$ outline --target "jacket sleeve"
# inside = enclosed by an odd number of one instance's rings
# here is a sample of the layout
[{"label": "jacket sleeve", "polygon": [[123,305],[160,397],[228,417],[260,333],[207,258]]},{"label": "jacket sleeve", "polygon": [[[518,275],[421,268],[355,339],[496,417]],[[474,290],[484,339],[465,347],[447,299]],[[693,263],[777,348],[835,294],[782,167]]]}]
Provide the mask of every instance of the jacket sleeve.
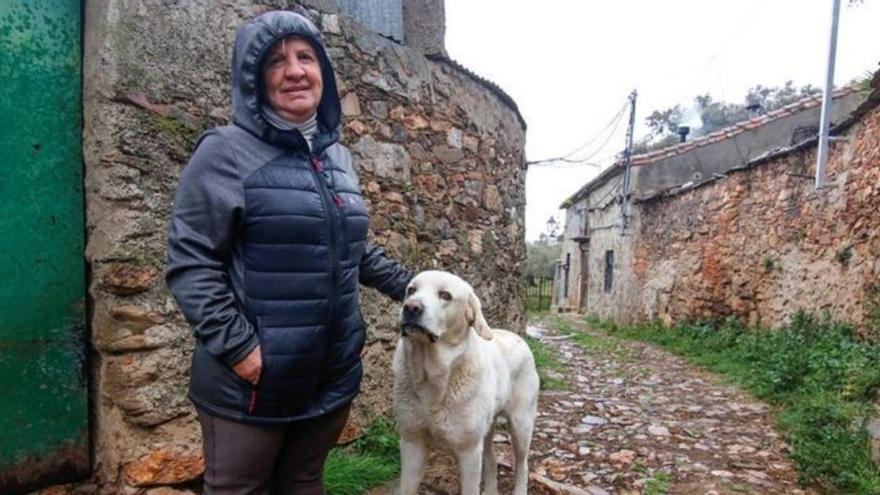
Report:
[{"label": "jacket sleeve", "polygon": [[167,249],[166,282],[195,335],[208,351],[231,367],[240,361],[259,344],[254,329],[240,311],[231,286],[229,271],[237,223],[243,213],[244,197],[242,184],[232,149],[219,132],[210,130],[200,140],[190,161],[181,174],[169,225]]},{"label": "jacket sleeve", "polygon": [[413,275],[401,265],[387,256],[383,249],[367,241],[363,258],[360,263],[359,278],[360,283],[378,290],[397,301],[402,301],[405,296],[406,288]]}]

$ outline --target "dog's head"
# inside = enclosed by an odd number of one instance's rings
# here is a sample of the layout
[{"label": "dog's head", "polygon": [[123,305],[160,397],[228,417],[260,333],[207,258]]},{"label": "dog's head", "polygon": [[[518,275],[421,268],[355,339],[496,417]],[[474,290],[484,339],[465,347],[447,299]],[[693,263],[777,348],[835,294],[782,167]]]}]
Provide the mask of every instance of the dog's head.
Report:
[{"label": "dog's head", "polygon": [[405,301],[401,310],[400,323],[402,336],[434,343],[439,340],[456,345],[467,337],[467,333],[471,328],[481,337],[487,340],[492,340],[492,333],[482,313],[480,301],[469,284],[457,276],[447,272],[437,271],[424,271],[412,279],[407,288]]}]

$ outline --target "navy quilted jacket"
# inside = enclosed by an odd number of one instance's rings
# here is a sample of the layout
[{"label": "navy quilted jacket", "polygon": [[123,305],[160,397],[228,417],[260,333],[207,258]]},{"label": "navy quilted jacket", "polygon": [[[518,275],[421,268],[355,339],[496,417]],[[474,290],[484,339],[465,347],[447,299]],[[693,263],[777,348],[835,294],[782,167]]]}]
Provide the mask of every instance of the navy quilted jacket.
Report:
[{"label": "navy quilted jacket", "polygon": [[[215,415],[239,421],[258,423],[283,423],[325,414],[350,402],[358,392],[362,373],[360,355],[365,339],[365,327],[358,304],[358,282],[371,286],[400,301],[411,274],[367,241],[369,218],[348,150],[339,144],[340,104],[331,66],[318,30],[302,16],[289,12],[272,12],[259,16],[238,30],[232,68],[234,124],[213,129],[203,134],[190,161],[181,174],[169,229],[166,281],[197,337],[192,363],[190,397],[197,406]],[[321,60],[324,87],[317,117],[319,130],[310,148],[299,131],[282,131],[270,126],[261,114],[260,68],[271,44],[294,33],[311,39]],[[238,377],[231,368],[259,344],[264,368],[257,388]]]}]

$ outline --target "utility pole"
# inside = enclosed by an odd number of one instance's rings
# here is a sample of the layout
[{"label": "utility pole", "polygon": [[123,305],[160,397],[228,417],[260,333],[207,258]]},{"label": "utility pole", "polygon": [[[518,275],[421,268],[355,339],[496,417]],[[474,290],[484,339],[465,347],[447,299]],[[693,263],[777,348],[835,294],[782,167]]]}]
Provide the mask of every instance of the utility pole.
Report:
[{"label": "utility pole", "polygon": [[628,213],[627,213],[629,189],[630,184],[631,166],[632,153],[637,91],[633,90],[629,96],[631,106],[628,127],[626,137],[626,147],[624,153],[624,172],[621,189],[621,235],[624,235],[627,227],[628,219]]},{"label": "utility pole", "polygon": [[829,129],[832,106],[834,74],[839,16],[840,0],[832,0],[833,6],[830,38],[826,71],[826,76],[820,120],[819,139],[815,183],[815,190],[825,187],[826,179],[826,166],[828,158]]}]

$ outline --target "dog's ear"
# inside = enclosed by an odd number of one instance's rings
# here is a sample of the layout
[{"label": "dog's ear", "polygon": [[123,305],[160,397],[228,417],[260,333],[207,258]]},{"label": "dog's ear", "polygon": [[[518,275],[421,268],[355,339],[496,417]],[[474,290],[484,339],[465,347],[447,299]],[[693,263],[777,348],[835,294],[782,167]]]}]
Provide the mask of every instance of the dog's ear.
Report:
[{"label": "dog's ear", "polygon": [[466,310],[468,325],[474,329],[478,335],[486,340],[491,340],[493,336],[492,332],[483,315],[481,308],[481,304],[475,293],[471,291],[469,296]]}]

